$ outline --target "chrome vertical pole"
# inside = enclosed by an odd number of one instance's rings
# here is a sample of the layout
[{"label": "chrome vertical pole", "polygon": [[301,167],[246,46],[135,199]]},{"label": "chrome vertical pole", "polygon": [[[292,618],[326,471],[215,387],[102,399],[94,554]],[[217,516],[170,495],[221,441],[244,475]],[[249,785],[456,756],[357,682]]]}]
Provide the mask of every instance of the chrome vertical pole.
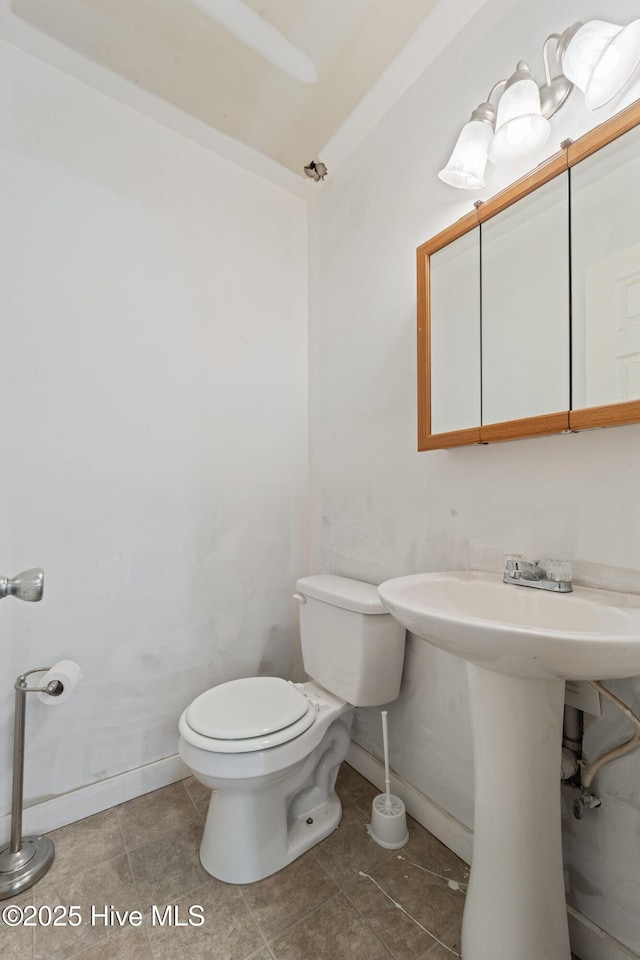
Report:
[{"label": "chrome vertical pole", "polygon": [[15,714],[13,764],[12,804],[10,853],[16,853],[20,851],[22,846],[22,819],[24,772],[25,721],[26,705],[26,690],[27,684],[25,676],[21,676],[16,679],[15,690]]}]

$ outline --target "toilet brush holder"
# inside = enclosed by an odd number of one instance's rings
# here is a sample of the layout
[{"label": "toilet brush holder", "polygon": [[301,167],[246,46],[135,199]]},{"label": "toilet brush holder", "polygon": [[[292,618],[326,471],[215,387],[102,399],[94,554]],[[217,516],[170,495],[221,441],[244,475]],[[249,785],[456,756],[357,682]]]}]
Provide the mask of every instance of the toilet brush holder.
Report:
[{"label": "toilet brush holder", "polygon": [[409,836],[407,827],[405,806],[403,801],[390,793],[390,780],[387,711],[381,711],[382,725],[386,792],[375,797],[372,804],[371,822],[368,826],[368,832],[372,839],[382,847],[390,849],[398,849],[408,842]]},{"label": "toilet brush holder", "polygon": [[54,859],[54,845],[50,839],[42,836],[22,837],[22,820],[26,694],[30,692],[40,692],[56,698],[64,692],[64,685],[56,679],[42,687],[27,687],[26,677],[35,673],[46,672],[51,668],[35,668],[18,677],[15,683],[15,712],[11,830],[11,842],[0,850],[0,900],[13,898],[34,884],[46,873]]},{"label": "toilet brush holder", "polygon": [[409,836],[407,825],[405,806],[401,799],[391,794],[382,794],[375,797],[372,804],[371,822],[368,827],[369,834],[378,845],[390,849],[398,849],[402,847],[408,842]]}]

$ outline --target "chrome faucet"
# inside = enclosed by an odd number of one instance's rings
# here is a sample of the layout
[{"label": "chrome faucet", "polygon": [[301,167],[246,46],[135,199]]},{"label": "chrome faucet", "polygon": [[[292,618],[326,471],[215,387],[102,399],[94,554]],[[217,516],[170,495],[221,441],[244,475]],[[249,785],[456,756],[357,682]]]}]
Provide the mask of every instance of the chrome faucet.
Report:
[{"label": "chrome faucet", "polygon": [[529,561],[519,556],[510,556],[505,558],[504,583],[536,588],[555,592],[564,593],[573,591],[571,564],[567,561],[548,560],[536,561]]}]

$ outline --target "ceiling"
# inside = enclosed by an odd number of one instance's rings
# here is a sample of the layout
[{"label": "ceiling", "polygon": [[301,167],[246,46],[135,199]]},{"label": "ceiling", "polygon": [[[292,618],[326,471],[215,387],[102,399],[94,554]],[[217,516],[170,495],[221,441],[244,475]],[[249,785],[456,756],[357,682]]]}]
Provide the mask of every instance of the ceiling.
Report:
[{"label": "ceiling", "polygon": [[[244,0],[22,0],[11,0],[10,12],[32,28],[209,126],[256,150],[302,176],[304,165],[322,156],[322,150],[436,5],[436,0]],[[199,4],[215,11],[229,4],[274,38],[272,28],[315,63],[318,82],[304,82],[276,67],[201,8]]]}]

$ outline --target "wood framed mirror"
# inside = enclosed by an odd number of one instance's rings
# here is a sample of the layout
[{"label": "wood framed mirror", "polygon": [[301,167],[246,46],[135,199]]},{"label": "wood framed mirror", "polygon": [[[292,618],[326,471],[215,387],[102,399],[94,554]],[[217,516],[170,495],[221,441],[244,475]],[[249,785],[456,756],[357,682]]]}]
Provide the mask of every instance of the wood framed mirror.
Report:
[{"label": "wood framed mirror", "polygon": [[565,148],[554,157],[422,245],[417,250],[418,310],[418,450],[426,450],[529,437],[594,427],[640,422],[640,189],[640,101]]}]

